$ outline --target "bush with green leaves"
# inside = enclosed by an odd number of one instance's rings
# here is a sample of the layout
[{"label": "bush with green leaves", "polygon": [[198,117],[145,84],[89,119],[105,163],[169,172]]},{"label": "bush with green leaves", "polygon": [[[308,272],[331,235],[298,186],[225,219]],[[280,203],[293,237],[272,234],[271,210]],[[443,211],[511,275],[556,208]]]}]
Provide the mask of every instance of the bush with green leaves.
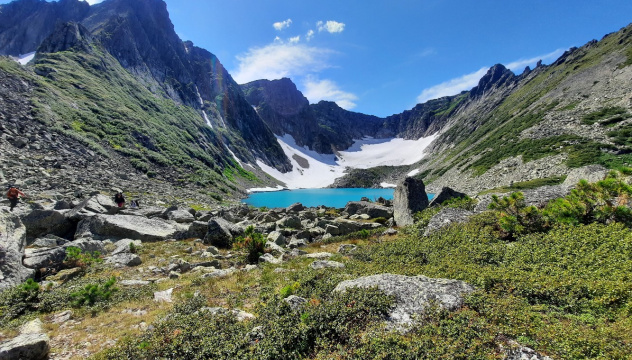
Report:
[{"label": "bush with green leaves", "polygon": [[98,302],[107,302],[113,293],[118,290],[114,285],[116,281],[116,277],[113,277],[103,284],[88,284],[82,289],[71,294],[73,301],[73,307],[92,306]]},{"label": "bush with green leaves", "polygon": [[597,222],[601,223],[620,222],[632,226],[632,212],[627,204],[632,196],[632,187],[613,174],[604,180],[594,183],[589,183],[585,180],[581,180],[568,196],[553,201],[547,205],[543,212],[544,217],[551,223],[586,224]]},{"label": "bush with green leaves", "polygon": [[102,258],[101,259],[101,254],[97,251],[90,253],[88,252],[84,253],[80,248],[71,246],[66,249],[66,256],[64,262],[66,267],[72,268],[75,267],[80,267],[85,268],[91,266],[92,264],[104,262]]},{"label": "bush with green leaves", "polygon": [[514,239],[519,235],[543,230],[544,222],[540,211],[534,206],[526,206],[524,195],[520,192],[516,192],[507,197],[500,198],[496,195],[492,195],[492,201],[489,206],[490,209],[498,211],[498,225],[501,231],[503,237]]},{"label": "bush with green leaves", "polygon": [[246,259],[248,263],[253,264],[257,264],[259,257],[265,253],[265,248],[266,240],[261,233],[257,232],[254,226],[250,224],[246,229],[243,237],[238,237],[235,242],[236,247],[244,248],[247,252]]}]

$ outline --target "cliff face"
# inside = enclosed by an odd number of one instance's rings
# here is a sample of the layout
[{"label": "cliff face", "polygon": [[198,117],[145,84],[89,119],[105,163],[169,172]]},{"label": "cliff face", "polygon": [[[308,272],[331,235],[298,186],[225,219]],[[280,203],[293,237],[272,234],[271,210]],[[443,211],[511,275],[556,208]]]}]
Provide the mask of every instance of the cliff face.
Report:
[{"label": "cliff face", "polygon": [[[2,7],[2,16],[7,22],[0,22],[0,47],[7,54],[16,55],[40,48],[41,53],[52,53],[64,50],[91,51],[91,46],[82,46],[94,42],[117,60],[119,64],[152,92],[197,110],[200,117],[217,130],[224,128],[221,146],[227,146],[239,159],[253,164],[259,159],[283,172],[291,170],[291,165],[271,132],[245,99],[241,90],[216,57],[209,52],[184,42],[178,37],[170,20],[166,5],[162,0],[109,0],[93,6],[79,0],[65,0],[55,3],[30,0],[21,0]],[[65,22],[69,19],[81,24],[70,25]],[[30,22],[37,23],[36,27],[29,27]],[[20,38],[16,33],[24,33]],[[76,40],[85,39],[85,43]]]},{"label": "cliff face", "polygon": [[58,24],[72,21],[77,22],[83,19],[90,10],[90,6],[87,2],[78,0],[63,0],[56,2],[47,2],[43,0],[22,0],[0,6],[0,55],[8,55],[17,56],[36,51],[43,40],[50,35]]}]

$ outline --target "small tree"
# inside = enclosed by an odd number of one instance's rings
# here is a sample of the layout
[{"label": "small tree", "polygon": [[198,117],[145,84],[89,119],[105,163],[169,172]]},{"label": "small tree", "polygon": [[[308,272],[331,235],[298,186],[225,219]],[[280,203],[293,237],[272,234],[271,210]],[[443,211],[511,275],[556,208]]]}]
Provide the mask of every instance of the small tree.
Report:
[{"label": "small tree", "polygon": [[103,285],[93,284],[86,285],[82,290],[72,293],[71,296],[74,300],[72,306],[79,307],[86,305],[91,306],[98,302],[105,301],[109,300],[113,292],[117,291],[118,289],[112,286],[116,283],[116,278],[112,277],[105,283]]},{"label": "small tree", "polygon": [[507,197],[500,198],[496,195],[492,195],[492,201],[488,208],[498,211],[498,224],[505,238],[510,238],[514,239],[518,236],[522,234],[544,230],[544,223],[540,211],[534,206],[526,206],[524,194],[520,192],[516,192]]},{"label": "small tree", "polygon": [[243,238],[239,239],[238,243],[240,247],[246,248],[247,254],[246,262],[253,264],[257,263],[260,256],[264,254],[266,241],[261,233],[257,232],[253,225],[246,227],[245,233]]}]

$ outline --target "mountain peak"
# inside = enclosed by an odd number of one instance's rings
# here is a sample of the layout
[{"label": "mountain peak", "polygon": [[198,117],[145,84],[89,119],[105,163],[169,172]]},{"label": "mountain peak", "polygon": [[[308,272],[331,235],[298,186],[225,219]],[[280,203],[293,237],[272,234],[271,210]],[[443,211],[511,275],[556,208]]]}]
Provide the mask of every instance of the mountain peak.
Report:
[{"label": "mountain peak", "polygon": [[493,89],[501,86],[507,83],[513,82],[516,78],[515,74],[510,70],[501,64],[496,64],[490,68],[487,72],[480,80],[478,85],[472,89],[470,93],[472,97],[478,97],[489,91]]}]

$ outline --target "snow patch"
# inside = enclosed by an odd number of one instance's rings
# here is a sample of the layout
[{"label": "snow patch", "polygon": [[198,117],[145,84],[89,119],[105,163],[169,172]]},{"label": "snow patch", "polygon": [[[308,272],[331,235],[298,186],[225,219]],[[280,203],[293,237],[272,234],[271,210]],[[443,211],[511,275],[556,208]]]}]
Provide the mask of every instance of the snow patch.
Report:
[{"label": "snow patch", "polygon": [[213,129],[213,126],[205,111],[202,111],[202,113],[207,125],[212,129]]},{"label": "snow patch", "polygon": [[[288,158],[291,162],[293,167],[292,172],[282,173],[276,169],[265,164],[262,160],[257,160],[257,164],[262,170],[276,179],[286,184],[289,189],[310,188],[321,188],[329,186],[338,178],[344,175],[348,168],[354,168],[365,169],[373,167],[386,165],[390,166],[409,165],[421,160],[425,156],[424,149],[437,137],[435,135],[415,140],[406,140],[398,138],[384,139],[367,138],[355,141],[353,145],[347,150],[339,152],[338,156],[331,154],[320,154],[306,147],[298,146],[291,135],[287,134],[283,136],[277,136],[277,140]],[[294,158],[294,154],[309,161],[309,168],[302,168]],[[392,183],[383,187],[395,187]]]},{"label": "snow patch", "polygon": [[247,189],[248,194],[249,193],[264,192],[272,192],[279,191],[287,189],[279,185],[275,186],[277,187],[254,188]]},{"label": "snow patch", "polygon": [[418,169],[416,169],[407,174],[408,177],[411,177],[416,175],[420,173],[420,170]]},{"label": "snow patch", "polygon": [[380,183],[380,185],[382,188],[396,188],[397,186],[396,184],[392,184],[384,182]]},{"label": "snow patch", "polygon": [[29,63],[35,56],[36,52],[31,52],[29,53],[20,55],[17,57],[11,57],[12,59],[16,61],[22,65],[25,65]]},{"label": "snow patch", "polygon": [[234,152],[227,147],[226,148],[232,156],[235,161],[243,168],[243,165],[239,158],[236,156]]}]

